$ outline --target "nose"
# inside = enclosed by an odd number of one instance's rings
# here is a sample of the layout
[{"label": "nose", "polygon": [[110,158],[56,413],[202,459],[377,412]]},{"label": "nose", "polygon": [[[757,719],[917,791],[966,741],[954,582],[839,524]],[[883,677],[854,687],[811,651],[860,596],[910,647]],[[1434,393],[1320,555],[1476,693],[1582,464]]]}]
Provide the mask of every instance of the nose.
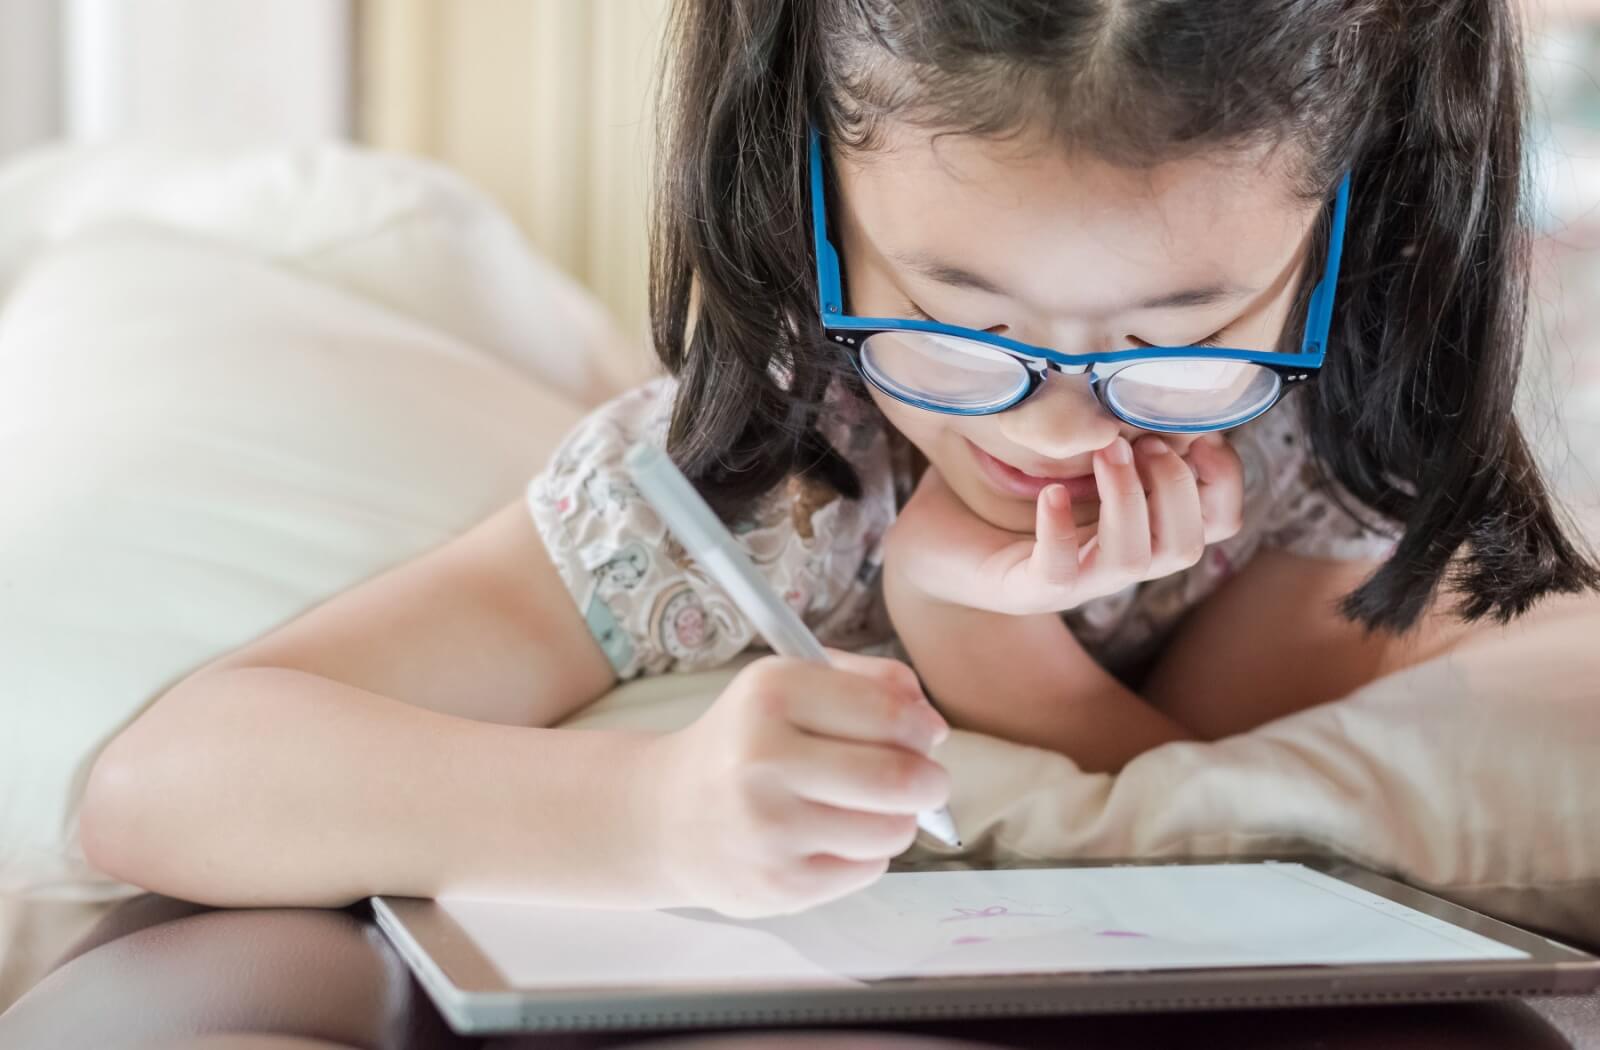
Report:
[{"label": "nose", "polygon": [[1120,432],[1132,439],[1141,431],[1124,423],[1104,408],[1092,392],[1088,374],[1067,375],[1051,371],[1038,391],[1018,405],[996,416],[999,430],[1006,439],[1045,458],[1060,461],[1087,456],[1111,443]]}]

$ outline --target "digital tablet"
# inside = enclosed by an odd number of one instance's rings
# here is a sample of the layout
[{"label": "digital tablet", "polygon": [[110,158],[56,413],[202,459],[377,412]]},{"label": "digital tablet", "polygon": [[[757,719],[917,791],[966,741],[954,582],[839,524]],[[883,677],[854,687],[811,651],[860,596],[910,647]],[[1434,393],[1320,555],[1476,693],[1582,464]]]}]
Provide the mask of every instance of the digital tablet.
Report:
[{"label": "digital tablet", "polygon": [[1450,903],[1346,862],[1313,857],[1221,862],[1113,862],[978,869],[950,863],[888,873],[866,889],[798,914],[757,920],[732,919],[706,909],[599,910],[491,900],[374,898],[376,918],[450,1024],[462,1033],[806,1024],[1476,998],[1581,993],[1600,987],[1600,959]]}]

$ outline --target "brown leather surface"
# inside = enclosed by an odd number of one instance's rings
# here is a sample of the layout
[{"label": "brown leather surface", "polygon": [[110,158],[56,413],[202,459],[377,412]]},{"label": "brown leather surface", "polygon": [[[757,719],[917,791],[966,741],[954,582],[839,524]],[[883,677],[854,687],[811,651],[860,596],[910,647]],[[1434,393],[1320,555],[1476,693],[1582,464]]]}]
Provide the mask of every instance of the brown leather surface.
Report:
[{"label": "brown leather surface", "polygon": [[372,923],[356,913],[310,910],[208,911],[151,898],[140,898],[107,917],[110,936],[98,929],[56,969],[0,1017],[0,1048],[7,1050],[111,1050],[179,1046],[200,1036],[230,1033],[289,1036],[353,1047],[454,1048],[478,1044],[454,1039]]},{"label": "brown leather surface", "polygon": [[1239,1048],[1402,1048],[1410,1050],[1600,1047],[1600,996],[1486,1003],[940,1022],[855,1029],[546,1035],[484,1040],[456,1036],[448,1030],[362,908],[345,912],[306,910],[213,911],[149,896],[133,900],[111,914],[43,981],[0,1017],[0,1050],[330,1050],[596,1050],[603,1047],[651,1047],[657,1050],[969,1050],[984,1047],[1102,1050],[1191,1045]]},{"label": "brown leather surface", "polygon": [[294,1037],[239,1034],[217,1034],[183,1041],[172,1045],[171,1050],[346,1050],[342,1045],[318,1040],[308,1040]]}]

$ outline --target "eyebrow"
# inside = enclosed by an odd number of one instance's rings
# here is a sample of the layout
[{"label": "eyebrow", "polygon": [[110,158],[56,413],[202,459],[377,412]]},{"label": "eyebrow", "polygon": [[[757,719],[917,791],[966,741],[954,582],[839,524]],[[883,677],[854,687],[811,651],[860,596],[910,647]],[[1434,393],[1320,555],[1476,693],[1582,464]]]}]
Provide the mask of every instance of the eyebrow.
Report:
[{"label": "eyebrow", "polygon": [[[889,252],[889,256],[892,260],[933,281],[955,287],[969,288],[995,295],[1007,294],[995,282],[958,266],[920,254]],[[1158,309],[1191,308],[1242,298],[1254,294],[1257,290],[1226,285],[1209,285],[1161,295],[1133,304],[1133,308],[1145,310]]]}]

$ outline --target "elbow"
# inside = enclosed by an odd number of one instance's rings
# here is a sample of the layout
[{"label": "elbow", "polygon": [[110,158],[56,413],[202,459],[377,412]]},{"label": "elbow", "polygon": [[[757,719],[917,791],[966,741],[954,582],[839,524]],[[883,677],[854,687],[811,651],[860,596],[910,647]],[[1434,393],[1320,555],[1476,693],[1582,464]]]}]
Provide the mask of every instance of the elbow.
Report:
[{"label": "elbow", "polygon": [[174,866],[182,863],[189,836],[183,831],[191,816],[183,811],[183,801],[193,793],[193,785],[184,783],[192,774],[184,756],[204,752],[205,744],[192,739],[195,730],[184,717],[189,689],[197,674],[172,689],[107,744],[92,765],[79,803],[77,819],[80,844],[87,862],[98,871],[117,880],[156,892],[175,893]]},{"label": "elbow", "polygon": [[104,749],[92,766],[78,810],[78,835],[86,859],[94,869],[115,879],[147,889],[155,889],[160,880],[148,867],[149,852],[145,847],[150,816],[147,799],[150,793],[148,770],[137,740],[130,740],[126,730]]}]

